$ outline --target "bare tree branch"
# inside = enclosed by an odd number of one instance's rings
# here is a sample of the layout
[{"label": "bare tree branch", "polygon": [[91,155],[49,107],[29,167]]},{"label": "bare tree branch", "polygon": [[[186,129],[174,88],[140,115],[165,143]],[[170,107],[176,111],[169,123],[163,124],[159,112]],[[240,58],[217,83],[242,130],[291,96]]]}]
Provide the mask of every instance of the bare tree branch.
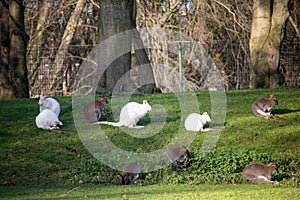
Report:
[{"label": "bare tree branch", "polygon": [[[57,66],[57,68],[55,72],[55,77],[52,82],[52,83],[49,88],[51,92],[51,89],[57,87],[57,84],[61,82],[62,78],[63,74],[66,73],[63,70],[64,57],[65,58],[68,47],[72,39],[75,32],[76,28],[78,25],[78,21],[86,1],[84,0],[78,0],[76,6],[72,15],[69,20],[65,30],[64,33],[63,37],[54,62]],[[62,75],[61,72],[64,72]]]},{"label": "bare tree branch", "polygon": [[293,19],[291,15],[288,17],[288,19],[289,21],[293,27],[296,33],[300,40],[300,33],[298,28],[297,25]]}]

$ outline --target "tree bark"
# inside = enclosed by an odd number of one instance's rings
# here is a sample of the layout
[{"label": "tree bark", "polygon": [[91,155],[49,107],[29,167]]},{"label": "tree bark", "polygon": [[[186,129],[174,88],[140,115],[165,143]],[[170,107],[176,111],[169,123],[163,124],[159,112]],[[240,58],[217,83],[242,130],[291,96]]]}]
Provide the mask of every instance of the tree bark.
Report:
[{"label": "tree bark", "polygon": [[[113,57],[111,56],[117,55],[118,48],[129,49],[126,53],[113,61],[106,70],[102,76],[98,84],[97,93],[110,96],[114,91],[114,94],[125,92],[130,92],[137,87],[140,92],[151,93],[155,90],[154,77],[151,64],[145,50],[141,48],[135,50],[135,64],[138,66],[142,66],[139,70],[139,78],[145,80],[150,84],[144,84],[140,82],[135,85],[134,84],[130,77],[129,72],[131,68],[131,50],[132,44],[136,47],[142,47],[143,43],[138,31],[134,30],[124,37],[128,38],[124,41],[120,41],[116,44],[115,51],[111,48],[108,56]],[[136,28],[136,0],[101,0],[100,2],[99,21],[99,43],[100,43],[113,36],[126,31]],[[121,78],[127,82],[121,85],[116,85]]]},{"label": "tree bark", "polygon": [[12,0],[8,1],[1,1],[1,66],[1,70],[0,74],[1,78],[0,91],[0,99],[27,98],[29,97],[29,88],[27,74],[26,62],[26,58],[27,36],[25,32],[24,21],[24,10],[23,1],[19,0]]},{"label": "tree bark", "polygon": [[251,67],[252,67],[250,75],[250,88],[254,88],[275,87],[280,84],[279,63],[280,47],[283,37],[283,28],[289,15],[287,8],[288,0],[270,0],[266,1],[262,0],[254,0],[253,7],[253,17],[251,30],[250,45]]},{"label": "tree bark", "polygon": [[9,74],[9,53],[10,49],[9,36],[9,24],[7,23],[9,20],[9,16],[8,1],[1,1],[0,4],[0,45],[1,49],[0,60],[0,100],[9,99],[10,99],[14,98],[14,94],[12,86],[10,83]]},{"label": "tree bark", "polygon": [[[133,28],[133,24],[132,20],[134,0],[99,0],[100,7],[98,24],[99,30],[99,43],[103,42],[110,37],[118,34],[124,32]],[[129,77],[128,86],[122,86],[122,88],[115,88],[116,83],[120,80],[123,75],[130,71],[131,63],[131,55],[130,51],[123,55],[113,61],[105,71],[100,80],[98,85],[97,92],[98,93],[109,96],[114,92],[121,92],[128,89],[132,84]],[[119,48],[131,49],[131,38],[129,34],[126,41],[116,41],[118,46],[112,47],[108,53],[108,57],[114,58],[117,54]],[[101,63],[101,60],[97,61]]]},{"label": "tree bark", "polygon": [[22,0],[10,0],[9,3],[10,21],[9,19],[10,31],[10,43],[9,66],[9,74],[14,93],[15,98],[29,97],[29,87],[27,74],[26,59],[26,51],[28,40],[25,30],[24,21],[24,8]]}]

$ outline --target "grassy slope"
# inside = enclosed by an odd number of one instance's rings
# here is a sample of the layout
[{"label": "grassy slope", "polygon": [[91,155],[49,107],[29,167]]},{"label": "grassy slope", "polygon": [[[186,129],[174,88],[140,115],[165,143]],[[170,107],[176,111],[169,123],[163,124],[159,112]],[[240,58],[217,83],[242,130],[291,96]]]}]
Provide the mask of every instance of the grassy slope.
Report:
[{"label": "grassy slope", "polygon": [[83,185],[71,188],[72,187],[46,188],[42,189],[28,188],[17,188],[8,189],[6,188],[1,190],[0,197],[5,197],[5,199],[64,199],[93,199],[97,200],[101,199],[112,200],[122,199],[153,200],[159,199],[159,200],[182,199],[191,200],[202,199],[225,200],[223,199],[238,200],[242,199],[245,200],[261,200],[286,199],[293,200],[299,199],[300,195],[299,189],[295,188],[279,187],[268,185],[252,185],[248,184],[234,185],[210,185],[190,186],[179,184],[180,185],[175,185],[155,184],[157,185],[139,186],[129,186]]},{"label": "grassy slope", "polygon": [[[94,166],[91,162],[96,162],[87,151],[76,133],[72,118],[72,108],[71,97],[57,99],[62,105],[62,112],[60,118],[65,124],[62,129],[69,132],[52,132],[36,129],[34,120],[38,112],[37,99],[22,99],[0,102],[0,137],[1,141],[0,150],[1,167],[0,174],[0,184],[13,182],[17,188],[24,186],[39,186],[44,187],[75,184],[84,177],[77,177],[79,171],[84,171],[84,167]],[[299,100],[300,90],[289,90],[282,89],[278,90],[232,91],[227,93],[227,110],[226,127],[217,143],[217,151],[231,150],[235,151],[246,150],[254,150],[258,152],[266,153],[272,157],[287,157],[295,160],[299,159],[300,141],[300,104]],[[114,143],[124,149],[133,149],[139,152],[161,147],[170,141],[177,131],[180,119],[179,107],[179,103],[173,94],[155,94],[142,97],[132,97],[132,100],[140,102],[146,98],[151,105],[161,104],[168,113],[167,122],[164,127],[151,141],[143,140],[143,142],[132,137],[122,135],[122,131],[115,127],[104,127],[103,129]],[[286,118],[286,120],[268,120],[252,117],[249,111],[250,104],[257,96],[267,96],[272,93],[278,97],[279,104],[274,110],[276,114]],[[206,111],[210,112],[210,101],[208,92],[199,92],[197,96],[201,112]],[[198,133],[192,145],[194,148],[199,147],[205,134]],[[98,170],[109,173],[110,169],[105,166]],[[146,117],[141,123],[147,124],[150,117]],[[3,192],[16,189],[2,187]],[[95,174],[86,173],[86,180]],[[96,171],[93,169],[86,169],[87,172]],[[122,194],[127,190],[120,189]],[[101,181],[113,181],[109,179]],[[110,190],[105,186],[104,189]]]},{"label": "grassy slope", "polygon": [[[300,118],[299,113],[300,111],[299,90],[281,90],[267,91],[261,90],[263,91],[241,91],[229,93],[227,96],[228,103],[227,116],[227,122],[226,127],[228,130],[223,132],[220,140],[219,141],[219,146],[223,146],[225,148],[242,149],[246,148],[268,153],[269,154],[275,156],[284,156],[299,157],[300,128],[299,124]],[[279,100],[279,105],[275,107],[274,112],[278,115],[283,117],[287,120],[264,120],[266,119],[252,117],[249,113],[249,104],[258,96],[268,96],[269,94],[273,94],[277,96]]]}]

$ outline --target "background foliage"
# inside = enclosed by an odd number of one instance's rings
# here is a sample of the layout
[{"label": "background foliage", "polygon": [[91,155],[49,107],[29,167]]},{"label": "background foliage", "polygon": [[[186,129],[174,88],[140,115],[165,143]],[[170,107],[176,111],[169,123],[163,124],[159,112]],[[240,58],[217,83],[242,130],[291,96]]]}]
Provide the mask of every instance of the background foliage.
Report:
[{"label": "background foliage", "polygon": [[[183,1],[149,1],[137,0],[137,29],[156,27],[168,30],[181,32],[200,43],[213,59],[222,75],[227,89],[244,89],[249,87],[250,58],[249,51],[249,42],[252,14],[252,1],[222,1],[215,0],[193,1],[189,0]],[[67,92],[71,92],[74,77],[80,65],[93,47],[97,44],[98,32],[97,22],[99,7],[97,1],[87,0],[81,13],[73,36],[67,49],[61,49],[65,54],[59,53],[59,47],[62,42],[62,38],[67,29],[68,22],[74,12],[76,1],[62,1],[58,0],[48,1],[25,1],[25,19],[26,29],[30,39],[28,46],[28,51],[27,55],[31,96],[35,96],[43,91],[45,94],[62,95],[64,86]],[[285,33],[280,57],[280,69],[284,85],[290,87],[299,87],[299,40],[300,36],[298,32],[299,21],[297,0],[290,0],[289,7],[290,17],[284,29]],[[178,57],[170,54],[168,48],[178,48],[168,44],[161,50],[147,51],[153,65],[159,63],[169,67],[174,71],[178,71]],[[197,89],[205,88],[205,74],[198,68],[193,66],[197,60],[187,60],[183,63],[185,79]],[[56,83],[56,90],[49,90],[49,84],[56,75],[55,71],[60,70],[61,80]],[[151,38],[143,38],[144,42],[155,39],[155,35]],[[165,91],[172,91],[174,88],[159,88]],[[156,74],[156,79],[160,78],[161,70]]]}]

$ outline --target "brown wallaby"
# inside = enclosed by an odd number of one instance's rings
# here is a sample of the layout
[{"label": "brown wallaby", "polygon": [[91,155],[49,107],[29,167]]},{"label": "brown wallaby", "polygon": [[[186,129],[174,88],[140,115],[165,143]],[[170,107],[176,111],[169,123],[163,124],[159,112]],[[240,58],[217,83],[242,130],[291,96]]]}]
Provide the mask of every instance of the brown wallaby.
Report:
[{"label": "brown wallaby", "polygon": [[274,118],[283,119],[283,118],[275,116],[272,113],[271,115],[272,109],[275,105],[278,105],[278,102],[276,96],[272,95],[270,95],[270,98],[260,97],[253,101],[253,102],[251,105],[251,111],[254,116],[261,116],[267,118]]},{"label": "brown wallaby", "polygon": [[125,185],[132,184],[136,183],[136,179],[144,177],[143,176],[143,172],[140,166],[137,165],[133,163],[126,163],[122,169],[122,173],[118,175],[120,182],[120,184]]},{"label": "brown wallaby", "polygon": [[258,184],[267,183],[274,183],[274,181],[271,181],[271,176],[275,173],[277,173],[277,168],[276,163],[271,163],[267,165],[257,162],[252,162],[254,163],[251,163],[245,167],[242,173],[242,176],[243,180]]},{"label": "brown wallaby", "polygon": [[98,100],[89,102],[86,106],[85,104],[84,113],[85,119],[90,122],[94,122],[98,121],[101,117],[101,115],[104,109],[104,106],[108,103],[106,99],[100,96]]},{"label": "brown wallaby", "polygon": [[187,148],[178,146],[176,145],[171,145],[165,150],[163,154],[164,160],[165,163],[170,162],[171,162],[174,167],[178,168],[182,168],[184,164],[184,161],[190,156],[188,151]]}]

